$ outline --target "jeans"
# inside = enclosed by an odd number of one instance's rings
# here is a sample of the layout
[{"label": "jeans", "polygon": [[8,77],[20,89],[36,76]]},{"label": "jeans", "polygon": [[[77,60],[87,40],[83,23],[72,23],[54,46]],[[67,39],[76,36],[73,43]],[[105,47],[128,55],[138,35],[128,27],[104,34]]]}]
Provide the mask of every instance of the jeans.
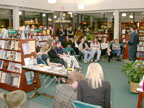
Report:
[{"label": "jeans", "polygon": [[113,54],[114,53],[117,55],[118,59],[122,59],[121,58],[120,56],[121,52],[120,50],[113,50]]},{"label": "jeans", "polygon": [[82,52],[84,55],[84,61],[90,62],[90,61],[93,57],[93,53],[94,52],[85,50]]},{"label": "jeans", "polygon": [[97,61],[100,60],[101,52],[101,50],[92,50],[93,57],[93,59],[96,52],[97,54],[97,60],[96,58]]}]

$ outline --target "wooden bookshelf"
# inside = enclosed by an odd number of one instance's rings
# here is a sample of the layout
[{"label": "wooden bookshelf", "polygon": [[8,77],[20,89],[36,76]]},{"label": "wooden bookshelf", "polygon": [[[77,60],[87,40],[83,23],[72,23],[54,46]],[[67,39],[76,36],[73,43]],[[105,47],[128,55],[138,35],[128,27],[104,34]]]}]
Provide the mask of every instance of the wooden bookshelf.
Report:
[{"label": "wooden bookshelf", "polygon": [[[36,43],[34,39],[21,39],[23,40],[19,39],[0,39],[1,40],[7,41],[7,40],[11,41],[15,40],[13,41],[18,41],[20,42],[20,46],[19,46],[21,50],[16,50],[10,49],[0,48],[0,50],[2,50],[6,51],[7,54],[7,51],[17,52],[21,54],[20,62],[13,60],[7,60],[5,56],[5,58],[0,58],[0,61],[3,62],[3,66],[1,66],[0,73],[1,74],[0,81],[0,87],[9,91],[18,90],[22,90],[26,92],[28,92],[34,90],[34,88],[32,84],[28,84],[27,81],[26,74],[24,74],[28,71],[22,69],[22,66],[25,65],[26,65],[25,59],[27,58],[31,58],[36,59],[36,53],[34,49],[35,49],[35,47]],[[34,47],[33,50],[33,52],[29,52],[29,54],[24,54],[24,44],[29,44],[29,49],[31,49],[32,45]],[[38,82],[37,87],[39,88],[41,86],[40,81],[39,75],[40,74],[36,73],[37,74]],[[16,77],[18,81],[15,85],[14,82],[14,78],[16,79]],[[20,72],[16,72],[19,71],[19,70],[14,70],[17,69],[17,68],[20,69]],[[5,66],[7,62],[7,66],[4,67],[4,63],[5,63]],[[11,69],[12,65],[14,65],[14,68]],[[27,48],[26,47],[25,49],[27,52]],[[19,67],[20,68],[16,67],[17,66],[21,66]],[[29,43],[34,43],[32,44]],[[5,81],[8,80],[10,81]],[[11,67],[10,65],[11,63]],[[16,80],[15,81],[16,83]]]}]

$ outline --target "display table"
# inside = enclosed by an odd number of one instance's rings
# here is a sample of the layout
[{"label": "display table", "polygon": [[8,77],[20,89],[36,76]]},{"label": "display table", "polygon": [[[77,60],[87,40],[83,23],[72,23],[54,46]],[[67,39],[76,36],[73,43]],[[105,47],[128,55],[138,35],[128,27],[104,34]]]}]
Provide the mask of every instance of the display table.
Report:
[{"label": "display table", "polygon": [[35,97],[37,95],[42,95],[52,98],[54,97],[48,94],[44,93],[42,93],[38,92],[37,82],[38,84],[39,82],[37,81],[40,81],[39,76],[38,78],[36,73],[40,73],[48,75],[54,78],[50,81],[50,84],[53,80],[57,80],[57,78],[61,77],[68,78],[68,74],[69,74],[66,70],[61,67],[53,66],[46,66],[42,65],[44,66],[40,65],[30,65],[28,66],[23,66],[22,68],[29,71],[33,71],[34,73],[33,84],[34,88],[35,88],[33,93],[32,96],[31,95],[29,99],[31,99]]},{"label": "display table", "polygon": [[139,88],[137,88],[138,94],[139,92],[138,101],[137,108],[142,108],[142,102],[144,98],[144,93],[142,88],[143,82],[142,80],[139,85]]}]

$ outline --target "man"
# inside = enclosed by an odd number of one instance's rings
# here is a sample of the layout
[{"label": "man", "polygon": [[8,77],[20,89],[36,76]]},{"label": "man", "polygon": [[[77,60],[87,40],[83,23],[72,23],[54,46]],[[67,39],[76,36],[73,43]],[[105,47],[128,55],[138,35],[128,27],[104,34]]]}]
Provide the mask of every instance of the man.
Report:
[{"label": "man", "polygon": [[128,42],[129,48],[128,52],[129,56],[129,60],[131,61],[135,61],[136,60],[137,46],[138,42],[139,44],[139,36],[136,32],[135,29],[136,31],[136,26],[135,25],[131,25],[130,27],[131,35],[130,33],[130,38]]},{"label": "man", "polygon": [[60,58],[61,58],[66,62],[68,67],[73,65],[72,64],[73,62],[74,67],[77,69],[81,68],[80,67],[78,62],[75,57],[68,54],[66,54],[64,53],[62,48],[61,47],[61,43],[62,42],[58,41],[57,40],[55,50]]},{"label": "man", "polygon": [[67,84],[60,84],[56,86],[56,88],[54,98],[54,104],[53,108],[73,108],[72,102],[77,99],[77,90],[79,81],[84,79],[84,78],[83,74],[78,71],[74,71],[72,72],[68,75],[68,77]]}]

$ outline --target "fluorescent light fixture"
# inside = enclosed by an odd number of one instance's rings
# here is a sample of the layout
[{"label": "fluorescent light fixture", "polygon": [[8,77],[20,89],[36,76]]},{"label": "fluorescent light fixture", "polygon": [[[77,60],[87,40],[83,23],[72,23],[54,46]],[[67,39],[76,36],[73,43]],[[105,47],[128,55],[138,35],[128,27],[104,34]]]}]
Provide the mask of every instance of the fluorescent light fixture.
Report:
[{"label": "fluorescent light fixture", "polygon": [[43,17],[47,16],[45,15],[47,14],[42,14]]},{"label": "fluorescent light fixture", "polygon": [[49,3],[53,4],[56,3],[56,0],[48,0],[48,4]]},{"label": "fluorescent light fixture", "polygon": [[54,18],[57,18],[56,14],[55,16],[54,14]]},{"label": "fluorescent light fixture", "polygon": [[48,21],[52,21],[52,19],[50,18],[48,18]]},{"label": "fluorescent light fixture", "polygon": [[133,15],[130,15],[129,18],[133,18]]},{"label": "fluorescent light fixture", "polygon": [[72,14],[72,12],[68,12],[68,14]]},{"label": "fluorescent light fixture", "polygon": [[123,18],[124,17],[128,15],[126,13],[122,13]]},{"label": "fluorescent light fixture", "polygon": [[78,9],[84,9],[84,4],[78,4]]},{"label": "fluorescent light fixture", "polygon": [[22,15],[22,13],[23,12],[19,11],[19,15]]}]

